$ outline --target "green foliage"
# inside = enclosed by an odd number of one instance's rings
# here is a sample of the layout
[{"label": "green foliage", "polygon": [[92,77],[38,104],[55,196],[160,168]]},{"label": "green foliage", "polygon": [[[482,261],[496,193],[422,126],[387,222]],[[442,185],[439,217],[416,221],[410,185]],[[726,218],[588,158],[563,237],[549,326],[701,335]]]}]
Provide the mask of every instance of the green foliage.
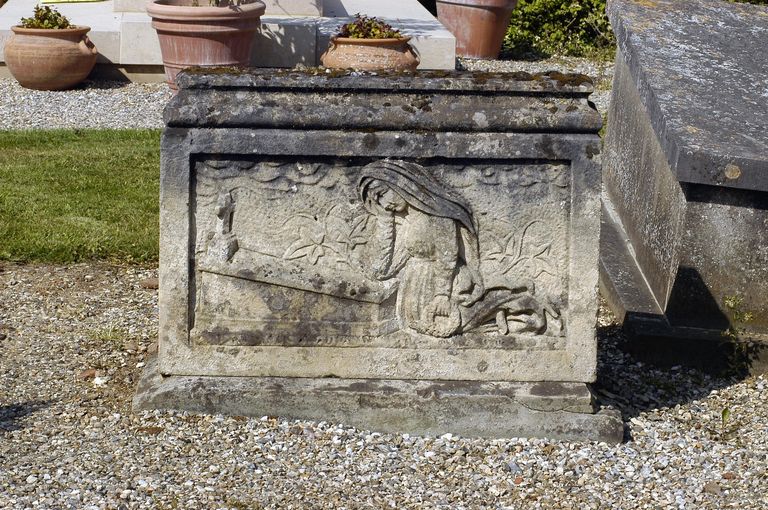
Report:
[{"label": "green foliage", "polygon": [[[554,55],[588,57],[602,59],[612,59],[615,49],[615,39],[605,12],[606,0],[519,0],[518,5],[513,12],[504,43],[504,56],[514,58],[547,58]],[[768,5],[768,0],[727,0],[732,2]]]},{"label": "green foliage", "polygon": [[754,314],[750,311],[743,310],[743,297],[739,296],[724,296],[723,301],[725,306],[730,315],[733,322],[742,323],[748,323],[754,320]]},{"label": "green foliage", "polygon": [[47,29],[62,29],[71,28],[72,26],[68,19],[54,8],[47,6],[38,6],[34,7],[34,15],[30,18],[21,18],[20,25],[24,28]]},{"label": "green foliage", "polygon": [[596,57],[611,58],[615,47],[615,39],[605,12],[605,0],[520,0],[512,16],[507,32],[504,45],[505,54],[515,58],[545,58],[554,55]]},{"label": "green foliage", "polygon": [[44,131],[0,131],[0,260],[53,262],[64,263],[93,259],[105,259],[130,262],[154,262],[158,259],[159,130],[48,130]]},{"label": "green foliage", "polygon": [[399,30],[395,29],[390,25],[374,17],[363,16],[358,13],[355,16],[355,20],[342,26],[337,34],[339,37],[363,39],[375,39],[398,38],[403,37]]},{"label": "green foliage", "polygon": [[725,430],[728,425],[730,419],[731,413],[730,409],[727,407],[722,409],[721,416],[721,421],[722,429]]},{"label": "green foliage", "polygon": [[741,427],[741,423],[737,420],[733,420],[732,417],[733,413],[729,407],[724,407],[721,412],[721,426],[719,431],[712,431],[715,438],[720,441],[728,441],[735,439],[737,444],[741,442],[741,438],[739,434],[739,431]]}]

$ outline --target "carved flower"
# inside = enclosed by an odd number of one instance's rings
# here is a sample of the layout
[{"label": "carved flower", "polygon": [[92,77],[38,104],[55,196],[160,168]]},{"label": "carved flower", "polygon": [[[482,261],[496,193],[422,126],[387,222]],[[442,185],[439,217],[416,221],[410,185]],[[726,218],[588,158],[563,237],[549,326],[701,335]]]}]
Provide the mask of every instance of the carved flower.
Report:
[{"label": "carved flower", "polygon": [[290,260],[306,257],[312,265],[316,264],[318,260],[326,254],[324,243],[325,239],[325,233],[322,227],[318,222],[311,225],[304,226],[299,229],[299,238],[290,245],[284,253],[283,258]]},{"label": "carved flower", "polygon": [[484,259],[498,262],[501,266],[501,270],[504,275],[515,268],[517,273],[527,275],[535,279],[544,273],[552,275],[554,271],[550,257],[552,243],[533,234],[534,227],[541,222],[534,221],[525,226],[519,234],[510,233],[500,242],[497,238],[492,240],[494,245]]},{"label": "carved flower", "polygon": [[347,266],[351,265],[352,251],[358,246],[366,243],[368,239],[366,232],[369,217],[365,214],[347,221],[336,206],[332,206],[324,216],[319,218],[307,213],[301,213],[285,224],[288,230],[294,232],[298,224],[299,236],[284,252],[283,258],[290,260],[305,257],[314,266],[320,258],[326,256],[335,256],[334,262]]},{"label": "carved flower", "polygon": [[362,215],[352,219],[351,224],[343,223],[343,226],[332,230],[332,234],[336,242],[340,243],[344,247],[343,251],[349,253],[358,246],[367,243],[369,237],[366,233],[367,223],[369,219],[369,215]]}]

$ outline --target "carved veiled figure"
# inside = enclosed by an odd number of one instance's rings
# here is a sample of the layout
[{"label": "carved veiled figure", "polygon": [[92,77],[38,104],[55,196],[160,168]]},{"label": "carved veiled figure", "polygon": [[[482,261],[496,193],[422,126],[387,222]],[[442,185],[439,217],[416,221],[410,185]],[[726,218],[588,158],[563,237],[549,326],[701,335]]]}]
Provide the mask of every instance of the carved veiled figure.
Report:
[{"label": "carved veiled figure", "polygon": [[376,239],[380,255],[372,268],[375,277],[382,280],[398,277],[399,281],[397,311],[403,325],[420,333],[438,337],[448,337],[495,322],[500,333],[529,331],[542,334],[547,328],[547,312],[554,320],[560,316],[553,308],[535,298],[532,281],[509,282],[505,285],[486,288],[481,271],[476,220],[468,203],[454,191],[443,184],[418,164],[396,160],[382,160],[363,167],[358,186],[360,197],[367,210],[376,217]]}]

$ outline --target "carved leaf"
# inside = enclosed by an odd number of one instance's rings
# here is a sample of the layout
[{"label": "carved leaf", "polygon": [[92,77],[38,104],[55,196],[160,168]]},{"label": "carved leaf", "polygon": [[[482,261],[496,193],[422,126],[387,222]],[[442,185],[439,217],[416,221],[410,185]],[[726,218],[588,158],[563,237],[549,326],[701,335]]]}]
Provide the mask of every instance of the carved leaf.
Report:
[{"label": "carved leaf", "polygon": [[[312,229],[308,228],[302,228],[300,231],[301,237],[310,241],[315,245],[321,245],[325,238],[325,234],[321,228],[316,228]],[[319,225],[316,226],[319,227]]]},{"label": "carved leaf", "polygon": [[314,246],[313,244],[309,243],[302,239],[298,239],[288,247],[283,255],[283,258],[289,260],[296,259],[309,256]]},{"label": "carved leaf", "polygon": [[551,243],[547,243],[545,244],[531,247],[532,258],[549,255],[551,247]]},{"label": "carved leaf", "polygon": [[504,256],[502,248],[502,244],[498,237],[492,233],[488,232],[484,241],[483,246],[487,248],[485,260],[498,261],[500,262]]},{"label": "carved leaf", "polygon": [[545,273],[550,275],[554,275],[554,269],[549,256],[551,251],[551,242],[545,245],[537,247],[538,253],[532,257],[532,260],[534,279]]},{"label": "carved leaf", "polygon": [[[300,237],[290,245],[284,253],[283,258],[290,260],[304,257],[308,257],[312,264],[316,263],[318,258],[325,254],[321,246],[325,238],[324,232],[318,228],[317,223],[314,228],[301,227],[299,231]],[[321,252],[316,252],[319,247]]]},{"label": "carved leaf", "polygon": [[[491,243],[491,250],[486,254],[485,259],[495,261],[500,264],[502,274],[506,274],[514,269],[517,274],[535,278],[543,273],[554,274],[550,255],[552,244],[546,233],[536,231],[537,226],[542,227],[542,223],[538,221],[531,221],[517,234],[513,232],[507,235],[501,243],[498,238],[490,234],[486,246]],[[499,248],[503,245],[504,249]]]},{"label": "carved leaf", "polygon": [[510,260],[512,261],[505,265],[502,271],[505,274],[509,272],[513,268],[522,262],[523,262],[527,259],[523,258],[516,258]]},{"label": "carved leaf", "polygon": [[524,230],[520,237],[520,242],[518,243],[513,234],[508,235],[506,239],[505,254],[505,258],[508,257],[515,259],[519,257],[522,251],[523,239],[525,232]]},{"label": "carved leaf", "polygon": [[322,246],[314,245],[312,248],[310,253],[308,257],[311,264],[315,265],[320,257],[321,257],[325,254]]},{"label": "carved leaf", "polygon": [[352,228],[349,237],[349,248],[352,249],[359,245],[366,244],[368,240],[368,236],[365,235],[365,233],[369,219],[369,216],[365,215],[364,216],[360,216],[353,221]]}]

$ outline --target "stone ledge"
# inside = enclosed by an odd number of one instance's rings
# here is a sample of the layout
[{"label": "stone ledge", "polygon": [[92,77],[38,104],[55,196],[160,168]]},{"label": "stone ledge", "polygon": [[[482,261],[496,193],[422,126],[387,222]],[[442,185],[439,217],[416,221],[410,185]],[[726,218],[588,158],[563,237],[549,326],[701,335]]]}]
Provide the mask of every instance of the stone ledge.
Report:
[{"label": "stone ledge", "polygon": [[608,196],[604,193],[602,197],[601,231],[600,236],[600,275],[599,280],[601,295],[607,300],[619,323],[623,323],[628,314],[662,317],[663,312],[648,285],[631,248],[631,243]]},{"label": "stone ledge", "polygon": [[600,441],[616,444],[623,439],[623,425],[618,411],[604,410],[594,413],[588,385],[573,383],[534,383],[378,380],[323,378],[164,376],[159,373],[157,359],[148,360],[133,402],[133,410],[174,409],[203,414],[223,413],[229,415],[255,416],[274,415],[288,418],[340,422],[360,428],[389,433],[405,433],[433,436],[450,432],[468,437],[546,437],[554,439]]},{"label": "stone ledge", "polygon": [[657,0],[650,2],[627,0],[613,0],[608,3],[607,13],[616,36],[620,58],[625,61],[672,171],[679,181],[732,188],[768,191],[768,136],[765,129],[768,118],[765,90],[768,86],[768,59],[755,56],[763,55],[768,41],[768,12],[763,6],[708,0]]}]

